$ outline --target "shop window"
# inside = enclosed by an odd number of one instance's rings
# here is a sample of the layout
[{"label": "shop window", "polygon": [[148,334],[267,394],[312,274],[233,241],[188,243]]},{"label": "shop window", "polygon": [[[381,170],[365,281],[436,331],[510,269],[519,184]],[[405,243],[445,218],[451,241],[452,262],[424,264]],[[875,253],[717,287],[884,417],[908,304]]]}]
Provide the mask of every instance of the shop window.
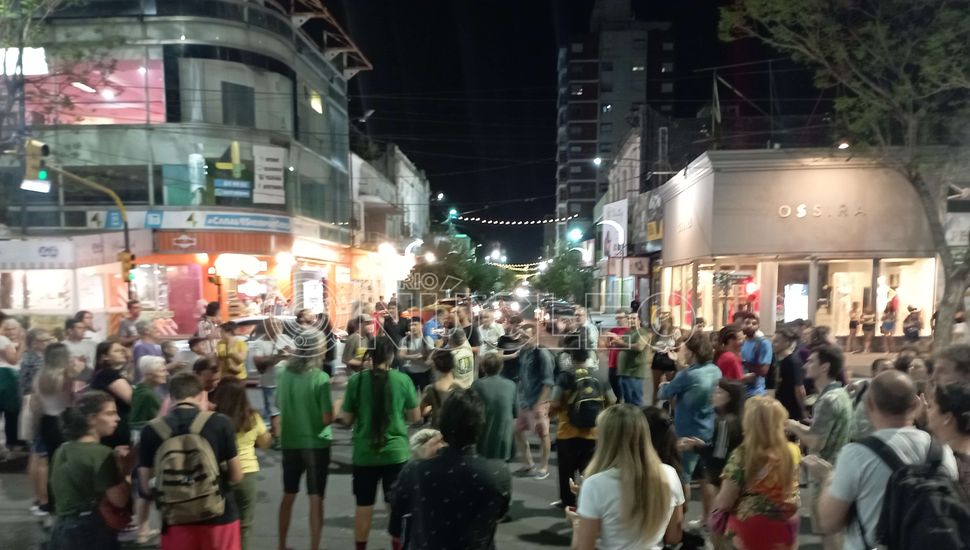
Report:
[{"label": "shop window", "polygon": [[936,259],[926,258],[924,259],[901,259],[881,260],[879,267],[879,276],[877,282],[877,313],[881,314],[890,306],[894,311],[897,335],[902,334],[902,324],[909,312],[909,308],[913,308],[922,317],[923,325],[921,336],[930,336],[929,322],[934,306],[934,291],[936,279]]},{"label": "shop window", "polygon": [[857,260],[835,260],[819,262],[819,284],[815,324],[831,326],[836,335],[844,336],[848,334],[849,316],[853,303],[858,302],[864,311],[870,310],[875,315],[877,305],[872,284],[872,261],[867,259]]},{"label": "shop window", "polygon": [[786,323],[801,319],[809,319],[809,270],[810,264],[806,261],[796,263],[782,263],[778,265],[777,289],[778,287],[777,320]]}]

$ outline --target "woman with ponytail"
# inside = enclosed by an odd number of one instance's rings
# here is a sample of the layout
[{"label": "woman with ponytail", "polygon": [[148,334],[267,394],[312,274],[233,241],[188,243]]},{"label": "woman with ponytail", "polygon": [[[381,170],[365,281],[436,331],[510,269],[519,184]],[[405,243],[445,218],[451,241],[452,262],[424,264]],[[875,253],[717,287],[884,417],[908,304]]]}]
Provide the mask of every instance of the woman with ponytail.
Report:
[{"label": "woman with ponytail", "polygon": [[799,448],[787,440],[785,433],[785,423],[788,418],[788,410],[772,397],[759,396],[746,400],[742,425],[744,434],[742,444],[731,453],[721,476],[721,489],[715,500],[710,522],[718,532],[724,525],[722,518],[727,518],[726,532],[733,540],[734,547],[743,550],[782,550],[796,547],[799,522],[798,466],[801,459]]},{"label": "woman with ponytail", "polygon": [[926,396],[928,427],[933,434],[952,449],[957,465],[959,483],[970,496],[970,382],[953,382],[938,385],[932,393]]},{"label": "woman with ponytail", "polygon": [[587,478],[580,484],[577,509],[567,508],[567,517],[573,525],[572,549],[577,550],[592,550],[651,549],[681,542],[684,495],[679,476],[675,468],[662,463],[652,444],[650,428],[644,415],[639,408],[627,403],[606,408],[597,419],[597,437],[595,454],[585,472]]},{"label": "woman with ponytail", "polygon": [[348,380],[342,410],[344,423],[353,427],[353,490],[356,500],[354,536],[357,550],[366,548],[371,524],[378,483],[382,485],[385,501],[389,500],[389,493],[401,469],[409,458],[408,424],[421,419],[418,398],[413,384],[407,375],[389,368],[397,354],[397,345],[389,338],[382,336],[376,339],[370,354],[370,367],[356,373]]}]

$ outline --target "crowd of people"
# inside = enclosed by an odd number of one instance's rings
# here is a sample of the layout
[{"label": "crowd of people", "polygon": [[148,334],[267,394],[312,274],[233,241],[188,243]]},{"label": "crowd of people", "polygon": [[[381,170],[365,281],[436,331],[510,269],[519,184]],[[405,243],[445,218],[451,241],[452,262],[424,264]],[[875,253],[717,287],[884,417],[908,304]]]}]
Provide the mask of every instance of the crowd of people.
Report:
[{"label": "crowd of people", "polygon": [[[870,379],[851,379],[842,349],[828,328],[798,323],[782,326],[766,337],[755,314],[743,312],[719,331],[704,331],[703,320],[682,328],[663,310],[645,324],[640,311],[617,311],[615,327],[602,332],[581,306],[554,346],[541,346],[537,324],[486,309],[476,315],[470,303],[437,309],[427,321],[399,310],[393,299],[349,321],[341,360],[350,375],[342,394],[331,389],[336,347],[330,320],[306,310],[296,313],[296,329],[283,330],[270,322],[256,339],[240,339],[236,323],[220,321],[219,303],[208,304],[186,351],[171,348],[132,303],[115,336],[100,339],[87,311],[66,321],[60,339],[41,327],[24,331],[15,319],[0,319],[0,404],[8,447],[28,449],[36,516],[53,515],[50,548],[116,548],[126,532],[143,544],[160,535],[161,548],[251,549],[259,463],[255,449],[276,448],[281,454],[283,491],[278,508],[278,548],[286,549],[293,509],[302,482],[309,499],[310,548],[321,548],[334,425],[351,429],[355,547],[367,548],[379,489],[391,516],[388,529],[393,548],[494,549],[497,524],[509,517],[513,476],[548,479],[555,451],[559,507],[572,530],[573,549],[658,548],[668,544],[759,550],[797,547],[802,510],[810,510],[810,529],[822,537],[826,548],[865,549],[919,535],[941,547],[967,539],[970,480],[970,346],[953,345],[929,357],[911,345],[873,363]],[[931,503],[936,519],[897,513],[900,502]],[[245,381],[254,368],[263,399],[261,414],[248,400]],[[683,521],[692,490],[698,491],[703,521]],[[153,512],[161,516],[161,534],[151,528]]]}]

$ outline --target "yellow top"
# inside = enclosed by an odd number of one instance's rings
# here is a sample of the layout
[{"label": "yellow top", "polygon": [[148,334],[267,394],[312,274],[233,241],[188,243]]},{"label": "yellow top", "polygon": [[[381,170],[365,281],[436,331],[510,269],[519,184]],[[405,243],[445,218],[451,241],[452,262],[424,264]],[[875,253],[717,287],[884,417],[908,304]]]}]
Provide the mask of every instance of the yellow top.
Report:
[{"label": "yellow top", "polygon": [[242,473],[246,474],[259,472],[259,464],[255,452],[255,444],[258,437],[267,431],[262,418],[258,413],[254,413],[253,416],[254,427],[246,432],[240,432],[236,434],[237,451],[241,466]]},{"label": "yellow top", "polygon": [[[226,341],[224,340],[218,340],[216,348],[216,357],[220,373],[222,377],[233,376],[245,380],[248,375],[245,366],[245,357],[247,356],[248,346],[244,340],[238,339],[234,339],[231,343],[231,350],[244,358],[242,362],[237,362],[230,357]],[[239,368],[240,372],[234,375],[230,374],[230,366],[234,368]]]}]

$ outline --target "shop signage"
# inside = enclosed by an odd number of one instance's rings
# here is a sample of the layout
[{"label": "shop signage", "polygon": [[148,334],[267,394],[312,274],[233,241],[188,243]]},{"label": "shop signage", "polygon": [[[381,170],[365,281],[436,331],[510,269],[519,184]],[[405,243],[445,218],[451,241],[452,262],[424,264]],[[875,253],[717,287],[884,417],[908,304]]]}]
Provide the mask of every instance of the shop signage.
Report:
[{"label": "shop signage", "polygon": [[164,211],[160,210],[150,210],[145,213],[145,220],[144,224],[145,228],[161,228],[162,226]]},{"label": "shop signage", "polygon": [[206,214],[204,220],[205,227],[214,228],[248,229],[255,230],[289,232],[292,228],[291,220],[285,217],[264,215],[230,214]]},{"label": "shop signage", "polygon": [[274,204],[285,204],[285,186],[286,158],[287,152],[284,148],[253,145],[254,165],[254,174],[253,203]]},{"label": "shop signage", "polygon": [[251,183],[246,180],[222,179],[214,179],[214,196],[244,198],[250,198]]},{"label": "shop signage", "polygon": [[[602,239],[602,248],[604,255],[611,257],[624,256],[626,249],[628,221],[628,200],[624,199],[603,206]],[[615,223],[604,223],[611,221]]]},{"label": "shop signage", "polygon": [[197,239],[189,235],[182,234],[172,240],[172,244],[176,247],[184,249],[187,249],[195,247],[197,243]]},{"label": "shop signage", "polygon": [[783,219],[792,218],[802,218],[811,217],[815,218],[826,217],[849,217],[864,216],[865,213],[861,205],[852,206],[845,204],[840,204],[834,209],[824,207],[818,204],[811,204],[800,203],[798,204],[783,204],[778,207],[777,212],[778,216]]},{"label": "shop signage", "polygon": [[160,253],[184,253],[199,252],[216,253],[225,252],[230,253],[261,254],[268,254],[272,251],[289,250],[292,246],[293,240],[290,234],[244,232],[216,231],[166,231],[162,230],[154,232],[155,250]]}]

